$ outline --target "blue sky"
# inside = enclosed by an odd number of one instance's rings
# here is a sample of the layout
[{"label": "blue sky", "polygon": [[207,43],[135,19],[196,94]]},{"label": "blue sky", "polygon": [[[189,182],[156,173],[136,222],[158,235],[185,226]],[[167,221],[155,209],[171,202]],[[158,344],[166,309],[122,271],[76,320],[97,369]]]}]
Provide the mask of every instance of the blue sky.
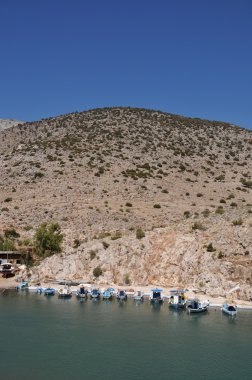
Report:
[{"label": "blue sky", "polygon": [[252,130],[252,0],[244,0],[81,0],[0,0],[0,118],[15,118],[21,120],[33,120],[70,112],[105,106],[126,106],[150,108],[184,115],[231,122]]}]

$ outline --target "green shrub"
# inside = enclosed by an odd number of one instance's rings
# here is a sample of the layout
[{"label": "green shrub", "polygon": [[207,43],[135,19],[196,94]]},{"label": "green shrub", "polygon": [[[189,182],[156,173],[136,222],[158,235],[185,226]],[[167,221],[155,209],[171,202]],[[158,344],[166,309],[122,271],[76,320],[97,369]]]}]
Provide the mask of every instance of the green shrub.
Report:
[{"label": "green shrub", "polygon": [[191,214],[190,215],[190,211],[185,211],[184,214],[185,218],[189,218]]},{"label": "green shrub", "polygon": [[93,273],[94,277],[98,278],[98,277],[102,275],[103,272],[100,266],[99,266],[95,268],[94,267]]},{"label": "green shrub", "polygon": [[130,280],[129,274],[127,272],[124,276],[124,281],[126,285],[130,285],[131,281]]},{"label": "green shrub", "polygon": [[140,228],[139,227],[136,231],[136,237],[137,239],[141,239],[145,237],[145,232]]},{"label": "green shrub", "polygon": [[213,247],[212,243],[209,243],[207,247],[207,252],[214,252],[217,250]]},{"label": "green shrub", "polygon": [[224,211],[223,206],[218,206],[218,207],[215,212],[217,214],[221,214],[221,215],[225,213],[225,209]]},{"label": "green shrub", "polygon": [[7,197],[4,201],[4,202],[8,202],[7,203],[12,201],[12,198],[11,197]]},{"label": "green shrub", "polygon": [[81,245],[81,241],[78,239],[74,239],[74,241],[73,248],[77,248]]},{"label": "green shrub", "polygon": [[210,214],[210,210],[208,209],[206,209],[202,211],[202,215],[205,217],[208,217]]},{"label": "green shrub", "polygon": [[34,243],[36,251],[36,253],[40,256],[45,257],[61,251],[61,246],[63,239],[63,234],[61,233],[61,229],[59,224],[57,223],[42,223],[38,228],[36,231],[34,239]]},{"label": "green shrub", "polygon": [[205,229],[201,222],[198,221],[196,222],[192,225],[192,230],[205,230]]},{"label": "green shrub", "polygon": [[5,230],[4,232],[4,236],[8,239],[16,239],[20,237],[20,234],[15,231],[17,230],[13,229],[8,229],[10,230]]},{"label": "green shrub", "polygon": [[154,204],[153,208],[154,207],[155,208],[159,208],[157,209],[161,208],[161,205],[160,204]]},{"label": "green shrub", "polygon": [[120,231],[116,231],[111,237],[111,240],[116,240],[122,237],[122,233]]},{"label": "green shrub", "polygon": [[231,223],[235,226],[239,226],[243,224],[243,222],[241,218],[237,219],[239,220],[235,220]]},{"label": "green shrub", "polygon": [[90,255],[90,259],[93,260],[96,256],[97,251],[93,250],[92,249],[89,253]]}]

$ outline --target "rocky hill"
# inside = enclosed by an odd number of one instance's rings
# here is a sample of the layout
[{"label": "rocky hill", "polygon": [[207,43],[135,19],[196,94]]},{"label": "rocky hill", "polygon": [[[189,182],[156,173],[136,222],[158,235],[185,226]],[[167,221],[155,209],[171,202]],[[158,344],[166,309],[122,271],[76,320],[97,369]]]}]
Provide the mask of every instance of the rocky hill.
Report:
[{"label": "rocky hill", "polygon": [[101,274],[97,281],[110,283],[155,284],[178,286],[193,286],[215,294],[222,294],[235,285],[240,284],[240,297],[251,299],[252,263],[252,198],[251,193],[252,155],[252,132],[227,123],[189,118],[150,110],[126,108],[105,108],[78,113],[74,113],[16,126],[0,131],[0,168],[1,172],[0,193],[0,231],[13,227],[21,234],[20,245],[31,238],[37,226],[45,221],[59,221],[64,233],[64,248],[62,253],[45,259],[39,266],[32,269],[33,276],[39,270],[41,278],[64,278],[94,280],[93,268],[101,268]]},{"label": "rocky hill", "polygon": [[9,128],[13,126],[15,126],[19,124],[21,125],[23,122],[18,121],[14,119],[1,119],[0,117],[0,131],[4,130],[5,129]]}]

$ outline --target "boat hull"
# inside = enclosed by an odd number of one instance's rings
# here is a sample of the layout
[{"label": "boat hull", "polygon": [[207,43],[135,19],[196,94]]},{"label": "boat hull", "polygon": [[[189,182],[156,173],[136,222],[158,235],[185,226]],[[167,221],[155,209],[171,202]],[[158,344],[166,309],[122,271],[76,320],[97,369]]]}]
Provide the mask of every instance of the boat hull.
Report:
[{"label": "boat hull", "polygon": [[194,313],[202,313],[207,311],[208,309],[208,307],[206,306],[204,307],[203,307],[195,309],[188,307],[188,309],[187,309],[189,313],[189,314]]}]

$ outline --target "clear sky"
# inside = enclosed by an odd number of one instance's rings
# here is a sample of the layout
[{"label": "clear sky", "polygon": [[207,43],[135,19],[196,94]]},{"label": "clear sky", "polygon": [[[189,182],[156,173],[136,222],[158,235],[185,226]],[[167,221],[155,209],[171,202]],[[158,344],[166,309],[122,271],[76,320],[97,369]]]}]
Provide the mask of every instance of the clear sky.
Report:
[{"label": "clear sky", "polygon": [[15,118],[21,120],[34,120],[65,113],[107,106],[126,106],[150,108],[183,115],[231,122],[252,130],[252,0],[0,0],[0,118]]}]

